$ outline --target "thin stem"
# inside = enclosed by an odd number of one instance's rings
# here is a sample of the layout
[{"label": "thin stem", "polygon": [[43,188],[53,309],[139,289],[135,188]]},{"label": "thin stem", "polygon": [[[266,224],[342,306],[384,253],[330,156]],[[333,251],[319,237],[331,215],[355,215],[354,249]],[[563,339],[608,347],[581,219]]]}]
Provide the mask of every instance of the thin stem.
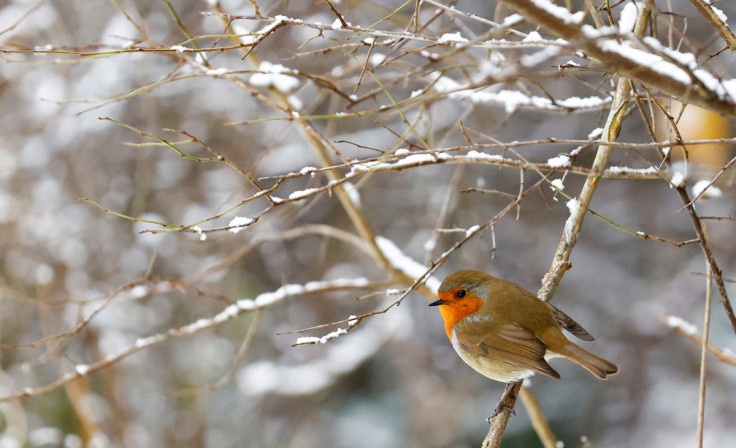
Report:
[{"label": "thin stem", "polygon": [[706,362],[708,350],[708,340],[710,321],[712,283],[711,268],[710,264],[706,262],[706,296],[703,335],[702,337],[701,348],[700,382],[699,391],[698,427],[697,430],[697,444],[698,448],[703,448],[703,437],[705,417],[706,380]]},{"label": "thin stem", "polygon": [[521,398],[525,408],[529,414],[530,419],[533,427],[543,444],[544,448],[557,448],[557,440],[550,427],[547,419],[542,410],[533,388],[523,386],[520,390],[519,394]]},{"label": "thin stem", "polygon": [[695,231],[707,261],[721,297],[720,301],[724,308],[727,316],[735,333],[736,333],[736,316],[727,293],[721,271],[713,254],[701,221],[697,214],[688,194],[684,186],[675,188],[685,204],[693,225]]}]

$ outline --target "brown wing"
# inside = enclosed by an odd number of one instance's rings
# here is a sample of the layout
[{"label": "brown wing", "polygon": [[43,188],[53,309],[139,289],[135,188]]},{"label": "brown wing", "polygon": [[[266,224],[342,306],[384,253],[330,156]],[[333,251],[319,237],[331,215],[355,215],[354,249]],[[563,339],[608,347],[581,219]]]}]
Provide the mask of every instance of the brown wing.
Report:
[{"label": "brown wing", "polygon": [[584,328],[569,316],[552,305],[548,304],[551,308],[556,319],[560,324],[564,328],[572,334],[582,340],[587,341],[593,341],[594,339]]},{"label": "brown wing", "polygon": [[461,347],[472,354],[485,357],[491,360],[506,363],[515,367],[531,370],[559,379],[560,375],[548,364],[544,358],[546,347],[544,343],[533,334],[515,323],[503,325],[493,336],[478,337],[470,336],[462,336],[456,332],[458,342]]}]

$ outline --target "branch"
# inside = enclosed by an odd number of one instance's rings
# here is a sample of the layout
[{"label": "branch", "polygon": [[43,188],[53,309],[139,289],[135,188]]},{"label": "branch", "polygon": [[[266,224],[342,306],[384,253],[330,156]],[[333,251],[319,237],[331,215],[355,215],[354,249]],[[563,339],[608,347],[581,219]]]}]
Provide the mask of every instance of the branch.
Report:
[{"label": "branch", "polygon": [[[676,316],[668,315],[662,315],[661,320],[667,324],[672,330],[696,344],[702,344],[703,337],[697,331],[697,327],[694,325]],[[723,349],[708,340],[707,347],[708,351],[716,357],[719,361],[736,367],[736,357],[732,351],[727,349]]]},{"label": "branch", "polygon": [[700,218],[697,214],[694,207],[684,186],[677,186],[676,190],[686,205],[686,208],[690,217],[701,247],[707,261],[721,297],[720,301],[724,308],[730,323],[736,334],[736,316],[727,293],[721,270],[712,252],[709,242],[707,238]]},{"label": "branch", "polygon": [[[581,231],[583,221],[613,147],[601,144],[598,148],[593,165],[581,192],[579,200],[572,200],[567,203],[571,213],[566,223],[550,269],[543,279],[543,285],[538,294],[538,298],[547,301],[551,299],[562,277],[570,266],[569,257]],[[620,131],[631,90],[631,82],[626,78],[620,78],[617,87],[608,117],[600,139],[605,142],[615,140]],[[499,448],[501,440],[507,426],[508,420],[513,408],[513,406],[505,408],[495,420],[484,441],[483,448]],[[640,10],[635,29],[636,33],[643,33],[649,10],[647,5]],[[529,0],[519,0],[515,3],[503,0],[511,6],[520,5],[530,6]],[[510,394],[514,400],[521,384],[521,380]],[[499,419],[499,424],[494,423]]]},{"label": "branch", "polygon": [[690,0],[690,3],[696,8],[718,33],[732,52],[736,53],[736,36],[731,30],[721,17],[723,13],[712,5],[711,6],[710,1],[700,0]]},{"label": "branch", "polygon": [[711,301],[712,285],[711,266],[706,261],[706,289],[703,334],[701,346],[700,372],[699,399],[697,429],[697,438],[698,448],[703,448],[703,432],[705,420],[706,374],[707,351],[711,312]]},{"label": "branch", "polygon": [[[588,25],[581,25],[583,13],[570,14],[566,9],[553,4],[548,0],[500,0],[511,8],[523,15],[530,21],[544,27],[599,61],[611,71],[659,90],[679,99],[729,116],[736,116],[736,104],[733,97],[733,90],[704,70],[692,68],[669,62],[664,58],[654,53],[637,49],[620,43],[604,30],[598,31]],[[671,58],[686,55],[670,50],[662,49]],[[650,10],[650,3],[642,3],[642,10]]]},{"label": "branch", "polygon": [[267,292],[260,294],[254,299],[242,299],[228,306],[217,314],[209,318],[203,318],[189,324],[147,337],[140,338],[132,345],[108,356],[92,364],[78,364],[74,366],[74,371],[68,373],[46,385],[26,389],[8,395],[0,396],[0,403],[23,397],[42,395],[79,378],[101,369],[106,368],[122,360],[135,353],[175,338],[196,333],[206,329],[212,328],[241,315],[267,308],[287,298],[345,288],[362,288],[370,283],[365,277],[354,279],[342,279],[331,281],[312,281],[303,285],[293,284],[287,284],[272,292]]}]

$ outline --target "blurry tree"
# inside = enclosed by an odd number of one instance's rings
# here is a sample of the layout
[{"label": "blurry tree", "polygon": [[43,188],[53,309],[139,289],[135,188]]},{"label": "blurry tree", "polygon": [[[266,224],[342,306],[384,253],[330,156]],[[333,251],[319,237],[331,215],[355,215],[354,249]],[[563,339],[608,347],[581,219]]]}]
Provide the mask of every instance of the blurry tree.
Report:
[{"label": "blurry tree", "polygon": [[[251,446],[499,446],[555,446],[558,440],[573,446],[724,446],[736,438],[733,340],[736,322],[729,298],[736,261],[733,239],[733,159],[729,129],[736,112],[736,40],[727,23],[736,10],[731,2],[551,0],[453,1],[264,1],[256,0],[63,2],[12,0],[0,6],[0,99],[4,111],[0,126],[0,343],[0,447],[35,446]],[[488,430],[485,420],[502,390],[461,363],[446,340],[439,316],[426,307],[443,276],[459,268],[482,269],[532,288],[542,279],[539,297],[557,302],[601,340],[595,351],[619,364],[622,373],[602,384],[574,366],[561,366],[562,382],[540,378],[520,390],[524,406],[514,418],[503,412]],[[701,330],[689,322],[704,319]]]}]

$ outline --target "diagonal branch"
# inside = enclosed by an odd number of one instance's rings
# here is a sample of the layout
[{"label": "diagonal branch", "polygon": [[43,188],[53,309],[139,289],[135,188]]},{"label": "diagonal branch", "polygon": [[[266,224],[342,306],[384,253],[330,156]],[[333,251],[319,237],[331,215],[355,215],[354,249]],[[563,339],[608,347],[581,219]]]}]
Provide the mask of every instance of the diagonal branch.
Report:
[{"label": "diagonal branch", "polygon": [[720,301],[724,308],[730,323],[736,334],[736,317],[726,289],[721,270],[713,254],[700,218],[697,214],[685,187],[681,186],[676,188],[678,193],[686,205],[687,210],[705,257],[710,267],[712,276],[716,283],[721,299]]},{"label": "diagonal branch", "polygon": [[[699,69],[687,70],[678,65],[669,63],[663,58],[653,53],[636,49],[622,44],[608,36],[605,31],[599,31],[587,25],[581,25],[583,13],[570,14],[565,8],[555,5],[548,0],[500,0],[511,8],[523,15],[530,21],[547,29],[605,65],[609,71],[617,73],[678,98],[684,102],[691,103],[730,116],[736,116],[736,104],[733,97],[733,90],[716,80],[711,74]],[[642,4],[642,10],[651,8],[651,0]]]}]

